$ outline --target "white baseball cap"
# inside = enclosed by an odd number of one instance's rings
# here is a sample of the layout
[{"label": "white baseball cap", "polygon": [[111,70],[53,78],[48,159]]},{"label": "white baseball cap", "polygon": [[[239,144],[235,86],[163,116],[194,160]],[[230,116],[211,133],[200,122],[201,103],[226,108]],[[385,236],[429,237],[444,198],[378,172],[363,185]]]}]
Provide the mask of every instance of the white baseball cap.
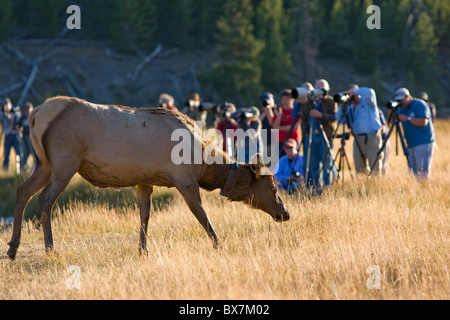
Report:
[{"label": "white baseball cap", "polygon": [[401,88],[396,91],[394,100],[396,101],[400,101],[404,99],[406,96],[410,96],[410,93],[408,89],[404,88]]}]

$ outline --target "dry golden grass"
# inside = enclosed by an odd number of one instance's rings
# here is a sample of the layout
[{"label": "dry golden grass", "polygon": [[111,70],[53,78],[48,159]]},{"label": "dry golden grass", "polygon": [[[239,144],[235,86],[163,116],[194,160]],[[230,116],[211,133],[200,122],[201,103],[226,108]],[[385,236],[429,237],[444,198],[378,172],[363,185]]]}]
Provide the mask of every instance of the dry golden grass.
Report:
[{"label": "dry golden grass", "polygon": [[[210,241],[181,198],[175,193],[172,205],[153,211],[149,226],[149,256],[144,258],[138,255],[139,214],[137,208],[111,209],[105,205],[94,206],[73,201],[62,215],[60,208],[55,210],[53,229],[58,258],[45,256],[43,245],[43,234],[30,222],[25,224],[22,241],[16,261],[9,261],[5,254],[11,230],[0,233],[0,299],[450,299],[450,293],[450,223],[450,122],[439,121],[436,126],[439,149],[434,158],[432,177],[429,182],[419,182],[407,172],[405,157],[394,155],[394,144],[392,148],[390,173],[382,179],[368,179],[361,177],[352,182],[347,176],[345,186],[337,186],[315,199],[283,196],[291,215],[291,221],[278,225],[265,213],[251,209],[240,203],[229,203],[216,193],[203,193],[204,204],[221,242],[221,249],[214,250]],[[71,264],[81,267],[81,290],[68,290],[66,285],[67,269]],[[369,289],[365,284],[370,275],[366,270],[373,265],[379,266],[381,273],[381,289]]]}]

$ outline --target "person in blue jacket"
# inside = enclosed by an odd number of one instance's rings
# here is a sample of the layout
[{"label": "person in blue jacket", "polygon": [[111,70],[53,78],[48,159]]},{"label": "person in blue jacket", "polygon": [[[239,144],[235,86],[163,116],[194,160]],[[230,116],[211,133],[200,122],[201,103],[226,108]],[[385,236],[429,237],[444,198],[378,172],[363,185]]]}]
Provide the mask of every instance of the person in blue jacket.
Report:
[{"label": "person in blue jacket", "polygon": [[303,156],[298,153],[298,146],[297,141],[293,139],[288,139],[283,147],[286,155],[280,158],[275,168],[275,173],[274,177],[275,181],[278,186],[279,190],[291,193],[303,185],[304,181],[303,162]]},{"label": "person in blue jacket", "polygon": [[405,138],[407,144],[408,156],[408,163],[415,176],[422,178],[429,178],[434,150],[436,142],[431,112],[425,101],[418,99],[412,97],[408,89],[401,88],[396,91],[394,100],[399,102],[401,107],[397,111],[398,119],[401,121]]}]

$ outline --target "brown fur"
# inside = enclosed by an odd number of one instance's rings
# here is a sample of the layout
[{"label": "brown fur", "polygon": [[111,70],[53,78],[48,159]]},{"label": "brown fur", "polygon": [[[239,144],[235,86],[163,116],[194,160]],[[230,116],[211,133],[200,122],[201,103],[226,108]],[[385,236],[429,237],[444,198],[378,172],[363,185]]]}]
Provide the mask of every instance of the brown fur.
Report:
[{"label": "brown fur", "polygon": [[[53,252],[53,241],[51,223],[51,211],[55,201],[63,191],[76,172],[96,187],[124,187],[137,186],[141,219],[140,238],[140,251],[146,251],[147,224],[149,217],[151,196],[154,186],[176,187],[182,195],[189,207],[216,245],[218,240],[202,205],[199,189],[213,190],[224,187],[230,171],[230,164],[187,164],[175,165],[171,158],[171,152],[177,143],[171,140],[171,135],[175,129],[186,129],[193,141],[204,151],[208,144],[203,141],[201,129],[190,119],[183,114],[160,108],[150,109],[136,109],[123,106],[111,106],[95,104],[76,98],[58,97],[47,100],[29,115],[30,137],[38,159],[36,168],[32,176],[17,190],[17,200],[14,212],[14,226],[8,256],[14,260],[20,243],[21,225],[24,210],[28,202],[34,194],[43,189],[39,197],[44,234],[45,249]],[[277,193],[272,176],[260,176],[264,166],[259,160],[256,164],[242,165],[238,172],[235,185],[228,199],[234,201],[242,201],[254,207],[267,212],[277,221],[288,220],[289,215]],[[229,158],[217,147],[212,154],[222,155],[225,163]]]}]

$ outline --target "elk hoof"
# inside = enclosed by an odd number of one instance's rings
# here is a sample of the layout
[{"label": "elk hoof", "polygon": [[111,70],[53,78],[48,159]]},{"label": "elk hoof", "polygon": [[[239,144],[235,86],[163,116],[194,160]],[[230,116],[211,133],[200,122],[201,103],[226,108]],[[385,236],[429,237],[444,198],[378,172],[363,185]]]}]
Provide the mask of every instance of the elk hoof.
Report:
[{"label": "elk hoof", "polygon": [[11,246],[7,252],[8,257],[12,260],[14,260],[16,256],[17,252],[17,248],[15,248]]},{"label": "elk hoof", "polygon": [[53,248],[46,248],[45,251],[47,255],[47,256],[51,257],[58,258],[59,256],[58,252]]},{"label": "elk hoof", "polygon": [[139,251],[139,255],[142,256],[148,256],[148,249],[146,248],[141,248],[140,246]]}]

